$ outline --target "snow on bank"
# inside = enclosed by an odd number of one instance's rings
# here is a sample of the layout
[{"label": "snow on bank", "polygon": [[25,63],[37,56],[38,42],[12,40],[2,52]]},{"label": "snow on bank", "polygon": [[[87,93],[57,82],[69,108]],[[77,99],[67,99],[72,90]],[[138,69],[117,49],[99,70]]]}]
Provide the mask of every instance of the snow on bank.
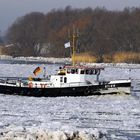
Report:
[{"label": "snow on bank", "polygon": [[86,65],[94,66],[94,65],[102,67],[109,67],[112,68],[110,67],[119,68],[127,68],[136,69],[140,69],[140,64],[136,64],[126,63],[87,63]]},{"label": "snow on bank", "polygon": [[16,127],[10,126],[5,130],[1,131],[0,135],[0,139],[3,140],[106,140],[105,134],[102,134],[104,133],[98,131],[97,129],[93,129],[89,131],[85,130],[85,131],[53,131],[40,129],[36,129],[30,128],[28,131],[26,128],[22,127]]},{"label": "snow on bank", "polygon": [[52,63],[56,64],[54,63],[67,63],[65,64],[70,63],[71,59],[69,58],[58,58],[48,57],[50,58],[42,57],[31,57],[33,56],[29,57],[15,57],[4,55],[0,55],[0,60],[5,60],[20,61],[27,61],[31,62],[29,61],[34,62],[41,62]]},{"label": "snow on bank", "polygon": [[0,55],[0,59],[3,60],[10,60],[14,57],[7,55]]},{"label": "snow on bank", "polygon": [[[32,57],[34,56],[28,57],[14,57],[6,55],[0,55],[0,60],[8,60],[20,62],[20,61],[31,62],[39,62],[50,63],[57,64],[55,63],[62,64],[70,64],[71,62],[71,58],[61,58],[47,57],[49,58],[43,57]],[[114,67],[129,68],[139,68],[140,70],[140,64],[136,64],[120,63],[79,63],[82,65],[88,65],[93,66],[93,65],[105,67]]]}]

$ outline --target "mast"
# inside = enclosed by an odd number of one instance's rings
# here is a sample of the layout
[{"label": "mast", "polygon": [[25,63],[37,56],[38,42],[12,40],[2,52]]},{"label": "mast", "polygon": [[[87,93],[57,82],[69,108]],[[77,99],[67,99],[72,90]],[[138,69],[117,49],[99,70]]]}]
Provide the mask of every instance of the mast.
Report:
[{"label": "mast", "polygon": [[73,32],[72,39],[72,65],[75,66],[75,46],[76,48],[75,44],[76,40],[75,42],[76,37],[75,32]]},{"label": "mast", "polygon": [[[78,30],[76,31],[73,25],[73,28],[72,37],[69,37],[72,38],[72,46],[71,52],[72,52],[71,56],[72,60],[72,65],[75,66],[75,60],[76,48],[77,40],[79,36],[78,34]],[[70,34],[70,33],[69,32],[69,34]],[[71,39],[70,39],[70,40],[71,40]]]}]

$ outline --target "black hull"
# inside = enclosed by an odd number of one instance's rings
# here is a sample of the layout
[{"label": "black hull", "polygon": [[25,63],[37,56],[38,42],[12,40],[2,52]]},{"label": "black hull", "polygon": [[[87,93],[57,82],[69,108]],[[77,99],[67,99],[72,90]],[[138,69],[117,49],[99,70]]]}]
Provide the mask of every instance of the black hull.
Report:
[{"label": "black hull", "polygon": [[125,83],[121,84],[121,83],[119,84],[115,84],[115,87],[111,85],[98,85],[90,86],[74,87],[68,87],[52,88],[36,88],[22,87],[10,86],[4,85],[0,85],[0,93],[3,94],[18,95],[29,96],[42,97],[40,96],[49,97],[66,96],[81,96],[98,95],[96,94],[100,95],[101,94],[100,92],[101,88],[103,91],[103,89],[107,90],[109,88],[127,87],[129,87],[132,85],[129,83]]}]

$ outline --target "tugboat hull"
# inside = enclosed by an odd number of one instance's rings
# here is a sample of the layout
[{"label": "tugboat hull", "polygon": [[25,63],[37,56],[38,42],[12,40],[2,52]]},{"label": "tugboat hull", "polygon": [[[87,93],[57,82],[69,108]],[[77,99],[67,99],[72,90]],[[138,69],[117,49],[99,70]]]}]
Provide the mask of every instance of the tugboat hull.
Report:
[{"label": "tugboat hull", "polygon": [[66,96],[86,96],[95,95],[108,94],[112,94],[121,92],[128,93],[129,90],[130,92],[130,88],[131,84],[129,83],[120,83],[118,84],[104,84],[98,85],[86,86],[68,87],[60,87],[38,88],[21,87],[6,85],[0,85],[0,92],[1,94],[18,95],[29,96],[42,97],[40,96],[49,97]]}]

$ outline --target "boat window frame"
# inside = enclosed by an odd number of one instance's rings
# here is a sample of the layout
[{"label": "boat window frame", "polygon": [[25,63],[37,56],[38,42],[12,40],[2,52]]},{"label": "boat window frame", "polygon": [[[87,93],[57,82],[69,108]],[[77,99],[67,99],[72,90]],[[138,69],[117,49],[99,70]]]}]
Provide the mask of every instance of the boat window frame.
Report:
[{"label": "boat window frame", "polygon": [[61,75],[60,79],[60,83],[63,83],[63,77]]}]

